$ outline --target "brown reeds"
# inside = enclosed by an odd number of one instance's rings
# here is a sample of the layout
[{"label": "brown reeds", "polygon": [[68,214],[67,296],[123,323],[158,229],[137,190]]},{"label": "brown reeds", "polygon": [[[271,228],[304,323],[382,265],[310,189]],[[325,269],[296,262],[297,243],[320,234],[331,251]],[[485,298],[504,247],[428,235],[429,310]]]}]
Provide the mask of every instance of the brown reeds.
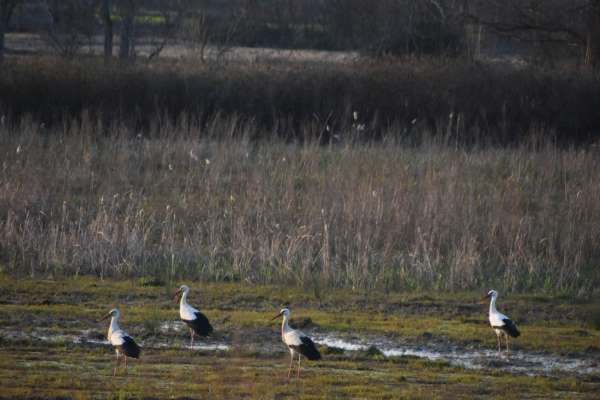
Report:
[{"label": "brown reeds", "polygon": [[183,60],[167,60],[156,63],[125,66],[105,65],[95,58],[70,61],[33,57],[11,60],[0,67],[0,113],[15,121],[28,114],[48,126],[62,124],[87,112],[106,126],[123,123],[138,130],[148,130],[158,117],[173,123],[183,117],[197,119],[199,125],[209,122],[216,115],[236,115],[243,119],[251,120],[267,132],[284,138],[303,139],[305,134],[327,141],[358,113],[358,122],[366,127],[360,139],[376,139],[391,126],[397,126],[393,133],[406,139],[418,140],[423,131],[446,136],[456,142],[506,144],[520,143],[533,129],[561,144],[586,144],[597,140],[600,129],[600,81],[593,71],[574,69],[542,69],[505,63],[470,63],[446,59],[407,59],[387,62],[321,63],[317,62],[261,63],[233,63],[226,65],[199,65]]},{"label": "brown reeds", "polygon": [[338,132],[343,138],[336,144],[323,145],[316,141],[292,142],[278,139],[274,133],[262,131],[256,123],[235,117],[216,117],[200,125],[181,118],[177,123],[155,121],[145,132],[115,124],[105,127],[100,120],[84,115],[62,126],[46,127],[31,118],[0,126],[1,169],[0,180],[0,261],[3,270],[13,274],[37,276],[91,274],[102,276],[154,276],[161,280],[185,278],[394,290],[426,288],[465,289],[491,286],[513,290],[597,291],[600,232],[600,151],[595,147],[580,149],[561,148],[548,141],[505,148],[471,146],[467,148],[441,139],[423,139],[419,145],[405,145],[392,130],[377,142],[362,144],[343,140],[357,128],[350,125]]}]

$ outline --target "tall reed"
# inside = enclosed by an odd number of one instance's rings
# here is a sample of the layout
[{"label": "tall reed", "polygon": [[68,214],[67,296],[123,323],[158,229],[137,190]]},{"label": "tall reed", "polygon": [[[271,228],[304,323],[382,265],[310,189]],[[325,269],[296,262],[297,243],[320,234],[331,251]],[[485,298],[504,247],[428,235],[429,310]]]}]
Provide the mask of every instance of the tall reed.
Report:
[{"label": "tall reed", "polygon": [[[393,131],[379,142],[359,143],[344,140],[325,146],[314,141],[292,142],[279,139],[271,132],[260,132],[256,124],[234,117],[214,118],[206,124],[158,122],[139,134],[117,124],[108,127],[85,115],[71,123],[49,129],[31,118],[0,126],[1,169],[0,178],[0,261],[3,270],[12,274],[36,276],[90,274],[105,276],[154,276],[163,280],[181,278],[345,287],[390,290],[430,288],[453,290],[491,286],[518,291],[529,289],[597,293],[600,281],[597,265],[600,255],[600,178],[600,153],[597,149],[561,149],[550,143],[535,143],[508,149],[485,146],[462,147],[442,140],[424,139],[418,146],[401,143]],[[351,137],[350,125],[341,137]],[[249,140],[258,136],[272,139]]]},{"label": "tall reed", "polygon": [[199,125],[209,123],[216,115],[237,117],[252,120],[265,130],[254,133],[297,139],[320,137],[325,141],[344,128],[356,110],[359,124],[366,125],[360,136],[367,140],[378,137],[391,126],[396,126],[395,134],[417,140],[424,131],[463,143],[479,143],[484,140],[491,143],[510,144],[518,143],[532,130],[562,144],[585,144],[598,140],[600,129],[600,80],[592,71],[573,69],[546,69],[489,63],[470,63],[453,60],[428,58],[382,62],[329,63],[299,62],[232,64],[224,66],[200,65],[182,60],[123,66],[108,66],[94,58],[67,62],[50,58],[30,57],[12,59],[0,66],[0,114],[15,121],[29,114],[48,126],[63,124],[85,112],[102,121],[105,126],[125,123],[132,128],[148,130],[157,118],[165,122],[193,118]]}]

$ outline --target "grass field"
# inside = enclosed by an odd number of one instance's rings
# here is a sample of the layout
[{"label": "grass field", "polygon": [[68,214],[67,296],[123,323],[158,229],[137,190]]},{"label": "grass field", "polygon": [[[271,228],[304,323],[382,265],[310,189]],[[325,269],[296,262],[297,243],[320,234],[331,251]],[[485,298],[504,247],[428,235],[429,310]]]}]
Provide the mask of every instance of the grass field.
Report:
[{"label": "grass field", "polygon": [[[309,334],[336,333],[362,337],[383,336],[402,345],[417,345],[427,349],[454,346],[459,349],[494,349],[495,336],[486,323],[486,305],[477,302],[480,293],[439,294],[434,292],[389,295],[338,290],[328,291],[318,299],[302,290],[273,286],[251,286],[240,284],[191,284],[190,302],[205,311],[217,331],[206,343],[225,343],[230,349],[220,351],[192,350],[187,347],[188,336],[184,330],[163,329],[164,322],[178,320],[178,307],[170,300],[174,287],[156,286],[141,280],[114,281],[85,278],[58,280],[15,279],[3,275],[0,279],[0,344],[0,382],[3,396],[11,397],[226,398],[493,398],[595,398],[599,389],[600,333],[596,320],[599,304],[544,296],[505,296],[500,298],[500,307],[518,322],[523,335],[514,342],[513,354],[542,354],[586,360],[597,366],[591,372],[556,370],[530,376],[510,371],[511,364],[523,363],[522,359],[503,359],[491,354],[483,368],[463,368],[443,360],[434,361],[412,356],[386,357],[376,351],[348,351],[322,346],[323,362],[304,362],[302,380],[285,381],[288,356],[279,340],[279,325],[270,321],[282,305],[290,305],[293,321]],[[112,306],[118,306],[122,312],[121,325],[144,346],[142,360],[131,362],[129,373],[112,378],[114,354],[108,345],[99,344],[109,324],[95,321]]]}]

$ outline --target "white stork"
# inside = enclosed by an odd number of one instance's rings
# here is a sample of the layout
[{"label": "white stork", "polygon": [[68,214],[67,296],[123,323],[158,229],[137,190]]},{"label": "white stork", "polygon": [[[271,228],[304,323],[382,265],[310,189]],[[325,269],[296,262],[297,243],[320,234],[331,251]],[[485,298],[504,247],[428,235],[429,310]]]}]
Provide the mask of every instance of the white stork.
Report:
[{"label": "white stork", "polygon": [[189,291],[189,286],[183,285],[176,291],[174,299],[180,303],[180,319],[189,327],[191,336],[191,342],[190,347],[193,347],[194,337],[196,334],[202,337],[208,336],[209,334],[213,332],[213,328],[210,323],[207,317],[199,311],[187,303],[187,298]]},{"label": "white stork", "polygon": [[103,317],[99,320],[101,321],[111,317],[111,320],[108,332],[108,339],[109,341],[115,349],[116,353],[116,365],[113,372],[113,376],[116,375],[120,360],[121,355],[123,355],[125,359],[125,370],[127,370],[127,361],[128,357],[139,358],[140,352],[141,350],[132,337],[119,327],[118,320],[120,316],[120,312],[116,308],[111,310]]},{"label": "white stork", "polygon": [[313,341],[301,331],[291,328],[288,323],[289,319],[290,310],[286,308],[283,308],[278,315],[273,318],[272,321],[282,316],[283,316],[281,335],[283,343],[288,347],[291,356],[288,374],[288,382],[290,378],[295,355],[298,354],[298,363],[297,378],[300,378],[300,368],[301,356],[303,355],[310,360],[320,360],[321,356]]},{"label": "white stork", "polygon": [[504,336],[506,344],[506,352],[509,353],[509,335],[515,338],[520,335],[515,323],[505,315],[496,310],[496,300],[498,296],[498,292],[494,290],[490,290],[481,300],[484,301],[490,298],[489,321],[497,336],[498,346],[498,353],[501,353],[501,336]]}]

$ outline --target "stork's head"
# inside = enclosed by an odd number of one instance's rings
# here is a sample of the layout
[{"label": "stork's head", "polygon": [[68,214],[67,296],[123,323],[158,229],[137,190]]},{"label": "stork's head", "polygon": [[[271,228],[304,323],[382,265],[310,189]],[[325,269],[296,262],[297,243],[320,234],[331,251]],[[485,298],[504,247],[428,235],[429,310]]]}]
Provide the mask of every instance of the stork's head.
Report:
[{"label": "stork's head", "polygon": [[278,318],[283,316],[284,317],[289,317],[290,311],[288,308],[284,308],[280,310],[279,314],[275,316],[272,320],[274,320]]},{"label": "stork's head", "polygon": [[183,294],[187,294],[189,291],[189,287],[185,285],[181,285],[180,287],[175,293],[174,299],[176,302],[180,300],[180,299]]},{"label": "stork's head", "polygon": [[115,308],[113,309],[112,309],[99,320],[100,321],[104,320],[110,317],[115,318],[119,318],[120,314],[119,310]]},{"label": "stork's head", "polygon": [[497,297],[498,296],[498,292],[494,290],[490,290],[481,300],[483,303],[483,301],[487,301],[489,299],[495,300]]}]

